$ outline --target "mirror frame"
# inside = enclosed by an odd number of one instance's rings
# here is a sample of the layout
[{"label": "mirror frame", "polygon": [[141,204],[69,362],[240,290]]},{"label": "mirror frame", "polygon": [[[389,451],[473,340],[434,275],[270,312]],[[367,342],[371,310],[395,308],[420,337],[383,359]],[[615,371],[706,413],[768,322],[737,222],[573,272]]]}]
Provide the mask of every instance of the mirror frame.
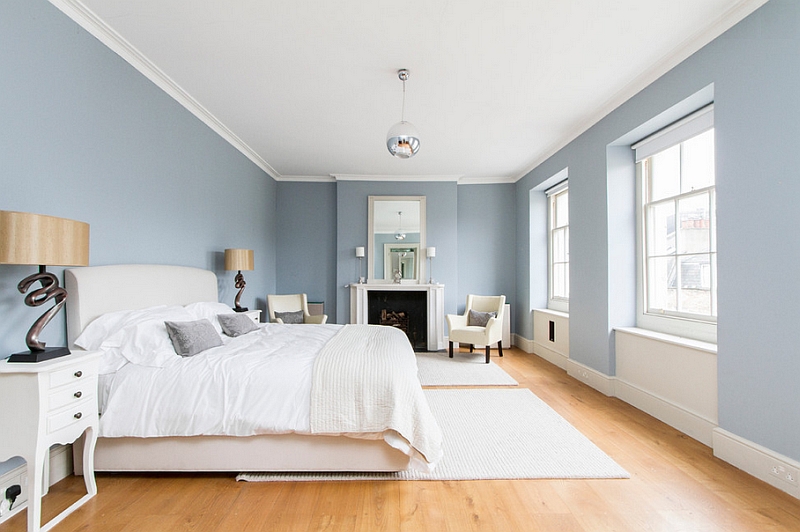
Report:
[{"label": "mirror frame", "polygon": [[374,270],[375,256],[376,251],[383,254],[383,249],[379,250],[375,250],[374,225],[374,216],[375,202],[386,201],[419,201],[420,205],[420,233],[419,250],[418,275],[416,279],[401,280],[401,284],[425,284],[426,267],[425,255],[424,251],[426,248],[426,196],[368,196],[368,243],[367,247],[368,263],[368,270],[367,283],[374,284],[395,284],[392,279],[376,278]]}]

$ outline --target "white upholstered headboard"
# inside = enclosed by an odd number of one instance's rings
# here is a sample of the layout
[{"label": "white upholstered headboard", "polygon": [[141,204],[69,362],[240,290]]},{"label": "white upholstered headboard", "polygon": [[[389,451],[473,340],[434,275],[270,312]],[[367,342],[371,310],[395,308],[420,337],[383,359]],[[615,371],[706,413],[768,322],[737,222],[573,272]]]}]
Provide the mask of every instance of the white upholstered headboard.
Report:
[{"label": "white upholstered headboard", "polygon": [[65,287],[68,293],[66,306],[68,343],[70,347],[86,325],[100,315],[113,311],[139,309],[157,305],[184,305],[195,302],[218,302],[217,276],[211,271],[190,267],[163,265],[109,265],[69,269],[65,270]]}]

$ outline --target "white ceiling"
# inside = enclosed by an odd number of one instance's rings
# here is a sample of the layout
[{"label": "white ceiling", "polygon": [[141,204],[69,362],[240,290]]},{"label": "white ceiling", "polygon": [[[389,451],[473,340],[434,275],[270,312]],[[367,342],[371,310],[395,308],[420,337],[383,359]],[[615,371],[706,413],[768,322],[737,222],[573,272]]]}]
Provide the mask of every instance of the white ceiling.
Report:
[{"label": "white ceiling", "polygon": [[[647,84],[767,1],[761,0],[408,0],[401,3],[382,0],[340,0],[333,2],[292,0],[50,0],[188,108],[276,179],[346,179],[391,178],[492,182],[515,181]],[[420,131],[421,145],[418,155],[406,160],[392,158],[385,146],[386,131],[401,118],[402,84],[396,73],[399,68],[409,68],[405,117]]]}]

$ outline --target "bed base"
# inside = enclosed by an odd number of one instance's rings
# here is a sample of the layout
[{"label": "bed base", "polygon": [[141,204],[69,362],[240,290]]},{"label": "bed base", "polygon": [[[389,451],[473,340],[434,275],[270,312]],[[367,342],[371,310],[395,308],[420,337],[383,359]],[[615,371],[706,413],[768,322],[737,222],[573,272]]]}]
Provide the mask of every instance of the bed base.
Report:
[{"label": "bed base", "polygon": [[[295,472],[356,471],[379,472],[404,470],[408,467],[409,457],[386,444],[382,439],[376,440],[359,439],[342,436],[313,436],[292,434],[243,437],[209,436],[149,438],[99,438],[95,450],[95,472]],[[82,442],[73,444],[73,457],[76,474],[82,474]]]}]

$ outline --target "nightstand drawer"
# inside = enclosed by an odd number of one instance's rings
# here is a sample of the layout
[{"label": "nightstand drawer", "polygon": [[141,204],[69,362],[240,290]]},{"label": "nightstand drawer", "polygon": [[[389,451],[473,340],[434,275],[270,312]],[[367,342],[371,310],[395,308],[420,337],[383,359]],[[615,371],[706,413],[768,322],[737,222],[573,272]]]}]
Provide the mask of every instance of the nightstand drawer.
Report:
[{"label": "nightstand drawer", "polygon": [[92,397],[86,397],[82,401],[59,413],[47,416],[47,428],[49,435],[73,424],[81,422],[81,419],[85,423],[88,418],[94,414],[96,416],[92,411],[96,404]]},{"label": "nightstand drawer", "polygon": [[93,384],[94,380],[86,380],[85,382],[72,384],[57,391],[49,395],[48,402],[48,412],[52,412],[59,410],[68,405],[75,404],[90,398],[94,395]]},{"label": "nightstand drawer", "polygon": [[67,368],[52,372],[50,375],[50,388],[52,389],[67,384],[80,381],[91,381],[91,378],[96,370],[94,365],[84,364],[76,364]]}]

